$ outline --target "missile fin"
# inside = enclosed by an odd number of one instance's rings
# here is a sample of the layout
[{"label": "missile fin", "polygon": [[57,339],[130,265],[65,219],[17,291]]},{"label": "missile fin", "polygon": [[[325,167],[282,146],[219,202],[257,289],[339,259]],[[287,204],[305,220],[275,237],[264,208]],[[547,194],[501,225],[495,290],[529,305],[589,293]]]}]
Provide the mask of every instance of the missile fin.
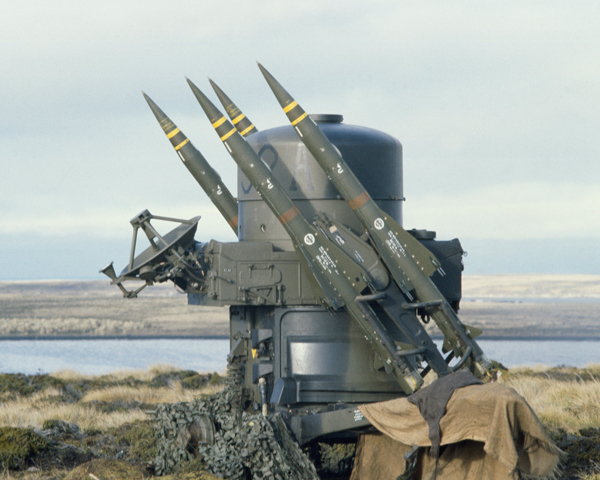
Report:
[{"label": "missile fin", "polygon": [[435,271],[441,267],[441,263],[437,259],[434,254],[396,222],[394,219],[381,212],[382,215],[387,217],[385,221],[386,221],[394,233],[405,249],[410,255],[421,270],[428,277],[432,275]]}]

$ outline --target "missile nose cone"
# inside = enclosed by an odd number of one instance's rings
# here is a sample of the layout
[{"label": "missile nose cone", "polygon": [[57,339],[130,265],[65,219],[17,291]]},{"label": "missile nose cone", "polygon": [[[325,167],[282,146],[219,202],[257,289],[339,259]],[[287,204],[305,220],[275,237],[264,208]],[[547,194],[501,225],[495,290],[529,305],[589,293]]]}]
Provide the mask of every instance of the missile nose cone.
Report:
[{"label": "missile nose cone", "polygon": [[200,90],[191,80],[186,77],[186,79],[194,95],[200,104],[205,113],[208,117],[212,124],[217,120],[223,116],[210,100],[203,94]]},{"label": "missile nose cone", "polygon": [[239,133],[243,136],[246,137],[258,131],[252,123],[237,106],[218,86],[218,85],[209,78],[209,81],[212,87],[226,111],[229,117]]},{"label": "missile nose cone", "polygon": [[188,82],[194,94],[215,130],[230,152],[231,150],[227,143],[224,142],[237,132],[236,128],[226,118],[204,94],[188,79]]},{"label": "missile nose cone", "polygon": [[258,66],[274,94],[282,107],[284,108],[295,101],[292,97],[282,86],[261,64],[257,62]]},{"label": "missile nose cone", "polygon": [[143,92],[142,92],[147,102],[164,132],[176,151],[180,150],[184,146],[189,143],[188,139],[163,111]]},{"label": "missile nose cone", "polygon": [[235,106],[233,102],[218,86],[218,85],[209,78],[209,81],[218,98],[225,108],[227,110],[232,106],[236,107]]},{"label": "missile nose cone", "polygon": [[143,92],[142,93],[143,95],[148,104],[158,121],[161,122],[166,118],[168,118],[166,114],[162,111],[150,97]]}]

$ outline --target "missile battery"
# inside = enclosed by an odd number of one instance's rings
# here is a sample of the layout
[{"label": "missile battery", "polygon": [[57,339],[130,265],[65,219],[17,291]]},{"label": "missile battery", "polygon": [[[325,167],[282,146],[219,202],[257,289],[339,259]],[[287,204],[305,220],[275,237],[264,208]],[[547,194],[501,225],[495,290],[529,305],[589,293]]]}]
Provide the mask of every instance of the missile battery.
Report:
[{"label": "missile battery", "polygon": [[[430,369],[442,376],[463,365],[477,372],[478,353],[471,342],[476,330],[462,328],[468,337],[461,338],[447,318],[441,320],[449,324],[444,348],[462,358],[450,368],[426,331],[417,316],[459,307],[462,248],[458,240],[438,241],[432,231],[402,231],[402,147],[396,139],[376,130],[344,124],[342,115],[307,115],[292,99],[284,106],[295,125],[259,131],[222,90],[210,81],[231,120],[227,120],[212,104],[207,114],[229,152],[238,164],[238,241],[226,243],[213,240],[203,245],[189,237],[199,218],[185,222],[164,236],[148,224],[151,218],[166,219],[150,215],[133,227],[145,230],[152,247],[134,259],[119,278],[110,267],[102,270],[121,288],[124,280],[138,279],[149,283],[172,280],[188,294],[188,304],[202,306],[229,306],[231,351],[227,357],[229,381],[240,395],[239,406],[248,412],[281,411],[300,445],[316,440],[349,440],[368,422],[356,414],[356,404],[392,399],[416,390]],[[147,100],[187,168],[194,163],[185,155],[193,145],[148,97]],[[344,163],[322,166],[311,142],[301,141],[309,121],[327,140],[318,147],[338,156]],[[391,253],[375,230],[396,235],[401,247],[419,261],[416,274],[407,264],[390,261]],[[427,298],[421,284],[429,275],[447,302]],[[222,183],[216,174],[202,187],[213,193]],[[233,220],[233,209],[219,209],[227,221]],[[207,106],[204,96],[191,85],[197,97]],[[346,175],[344,185],[337,174],[340,167]],[[378,229],[374,221],[381,217],[385,228]],[[133,298],[140,290],[123,293]]]}]

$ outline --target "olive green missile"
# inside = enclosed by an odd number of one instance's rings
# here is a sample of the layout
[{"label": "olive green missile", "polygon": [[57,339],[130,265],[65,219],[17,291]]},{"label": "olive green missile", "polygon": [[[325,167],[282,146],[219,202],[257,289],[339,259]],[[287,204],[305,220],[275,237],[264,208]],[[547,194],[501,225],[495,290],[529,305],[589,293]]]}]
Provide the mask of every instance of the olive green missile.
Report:
[{"label": "olive green missile", "polygon": [[216,171],[211,167],[203,156],[169,118],[146,94],[142,92],[147,102],[167,137],[170,141],[183,163],[206,193],[234,231],[238,236],[238,206],[236,200],[224,184]]},{"label": "olive green missile", "polygon": [[289,235],[299,256],[314,276],[329,305],[336,310],[344,306],[350,315],[361,327],[377,353],[383,360],[386,371],[394,376],[403,390],[408,394],[414,392],[422,385],[423,381],[411,360],[402,355],[367,302],[377,299],[377,295],[364,295],[369,285],[367,273],[338,247],[324,236],[302,216],[270,170],[235,128],[197,87],[188,79],[190,87],[227,150],[281,223]]},{"label": "olive green missile", "polygon": [[253,124],[225,93],[209,78],[209,82],[226,111],[236,129],[243,137],[247,137],[252,134],[258,132],[258,130]]},{"label": "olive green missile", "polygon": [[462,358],[454,368],[459,368],[466,364],[477,376],[486,376],[492,365],[477,343],[471,336],[454,311],[437,288],[428,277],[442,266],[434,255],[405,230],[392,218],[378,207],[344,161],[338,149],[330,142],[317,125],[294,99],[262,65],[257,64],[274,94],[302,141],[355,212],[398,286],[411,302],[417,298],[417,302],[406,304],[408,308],[423,310],[434,319],[445,337],[446,348],[451,347],[454,355]]},{"label": "olive green missile", "polygon": [[[405,300],[395,282],[389,282],[389,277],[376,251],[366,242],[349,229],[329,217],[323,212],[316,212],[314,218],[314,225],[352,258],[365,268],[370,277],[372,285],[386,295],[376,300],[379,306],[384,311],[388,318],[401,332],[407,343],[407,349],[418,350],[424,357],[430,368],[434,370],[440,377],[451,372],[439,350],[413,311],[408,311],[404,308]],[[390,326],[388,321],[388,332]]]}]

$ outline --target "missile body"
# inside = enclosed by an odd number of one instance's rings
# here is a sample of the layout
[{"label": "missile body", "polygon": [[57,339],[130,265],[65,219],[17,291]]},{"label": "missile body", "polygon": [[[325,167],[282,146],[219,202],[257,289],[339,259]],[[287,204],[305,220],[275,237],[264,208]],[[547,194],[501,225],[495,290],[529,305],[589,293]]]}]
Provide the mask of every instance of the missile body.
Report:
[{"label": "missile body", "polygon": [[352,318],[358,323],[373,346],[378,356],[382,358],[387,372],[393,374],[404,391],[408,394],[417,390],[423,382],[412,361],[399,353],[395,344],[367,302],[372,299],[370,295],[362,295],[369,285],[367,273],[337,246],[329,240],[302,216],[270,170],[233,126],[192,82],[188,80],[193,92],[225,146],[238,165],[282,224],[291,238],[297,252],[317,281],[329,305],[335,309],[345,307]]},{"label": "missile body", "polygon": [[253,124],[224,92],[210,79],[208,79],[216,94],[226,111],[236,129],[243,137],[247,137],[259,131]]},{"label": "missile body", "polygon": [[[387,316],[388,320],[386,324],[389,332],[391,324],[401,332],[407,343],[406,349],[418,350],[423,355],[429,366],[440,376],[446,375],[451,371],[437,347],[417,317],[414,311],[405,309],[405,299],[396,283],[390,281],[384,267],[380,263],[380,258],[372,247],[347,228],[333,220],[329,219],[326,214],[319,212],[315,214],[314,224],[333,242],[338,244],[351,258],[356,258],[358,262],[363,263],[371,278],[372,285],[386,295],[376,300],[379,306]],[[377,315],[382,315],[379,311]]]},{"label": "missile body", "polygon": [[144,93],[145,98],[160,125],[184,164],[226,220],[237,236],[238,234],[238,206],[236,200],[224,184],[216,171],[211,167],[203,156],[193,145],[189,140],[160,108]]},{"label": "missile body", "polygon": [[378,207],[352,172],[337,149],[326,137],[316,124],[270,73],[259,64],[260,69],[299,137],[355,212],[398,286],[411,302],[416,297],[418,302],[406,305],[418,309],[424,309],[435,321],[456,355],[461,357],[458,368],[467,363],[471,370],[479,376],[485,376],[492,365],[438,289],[428,277],[441,266],[435,256],[400,226],[397,222]]}]

